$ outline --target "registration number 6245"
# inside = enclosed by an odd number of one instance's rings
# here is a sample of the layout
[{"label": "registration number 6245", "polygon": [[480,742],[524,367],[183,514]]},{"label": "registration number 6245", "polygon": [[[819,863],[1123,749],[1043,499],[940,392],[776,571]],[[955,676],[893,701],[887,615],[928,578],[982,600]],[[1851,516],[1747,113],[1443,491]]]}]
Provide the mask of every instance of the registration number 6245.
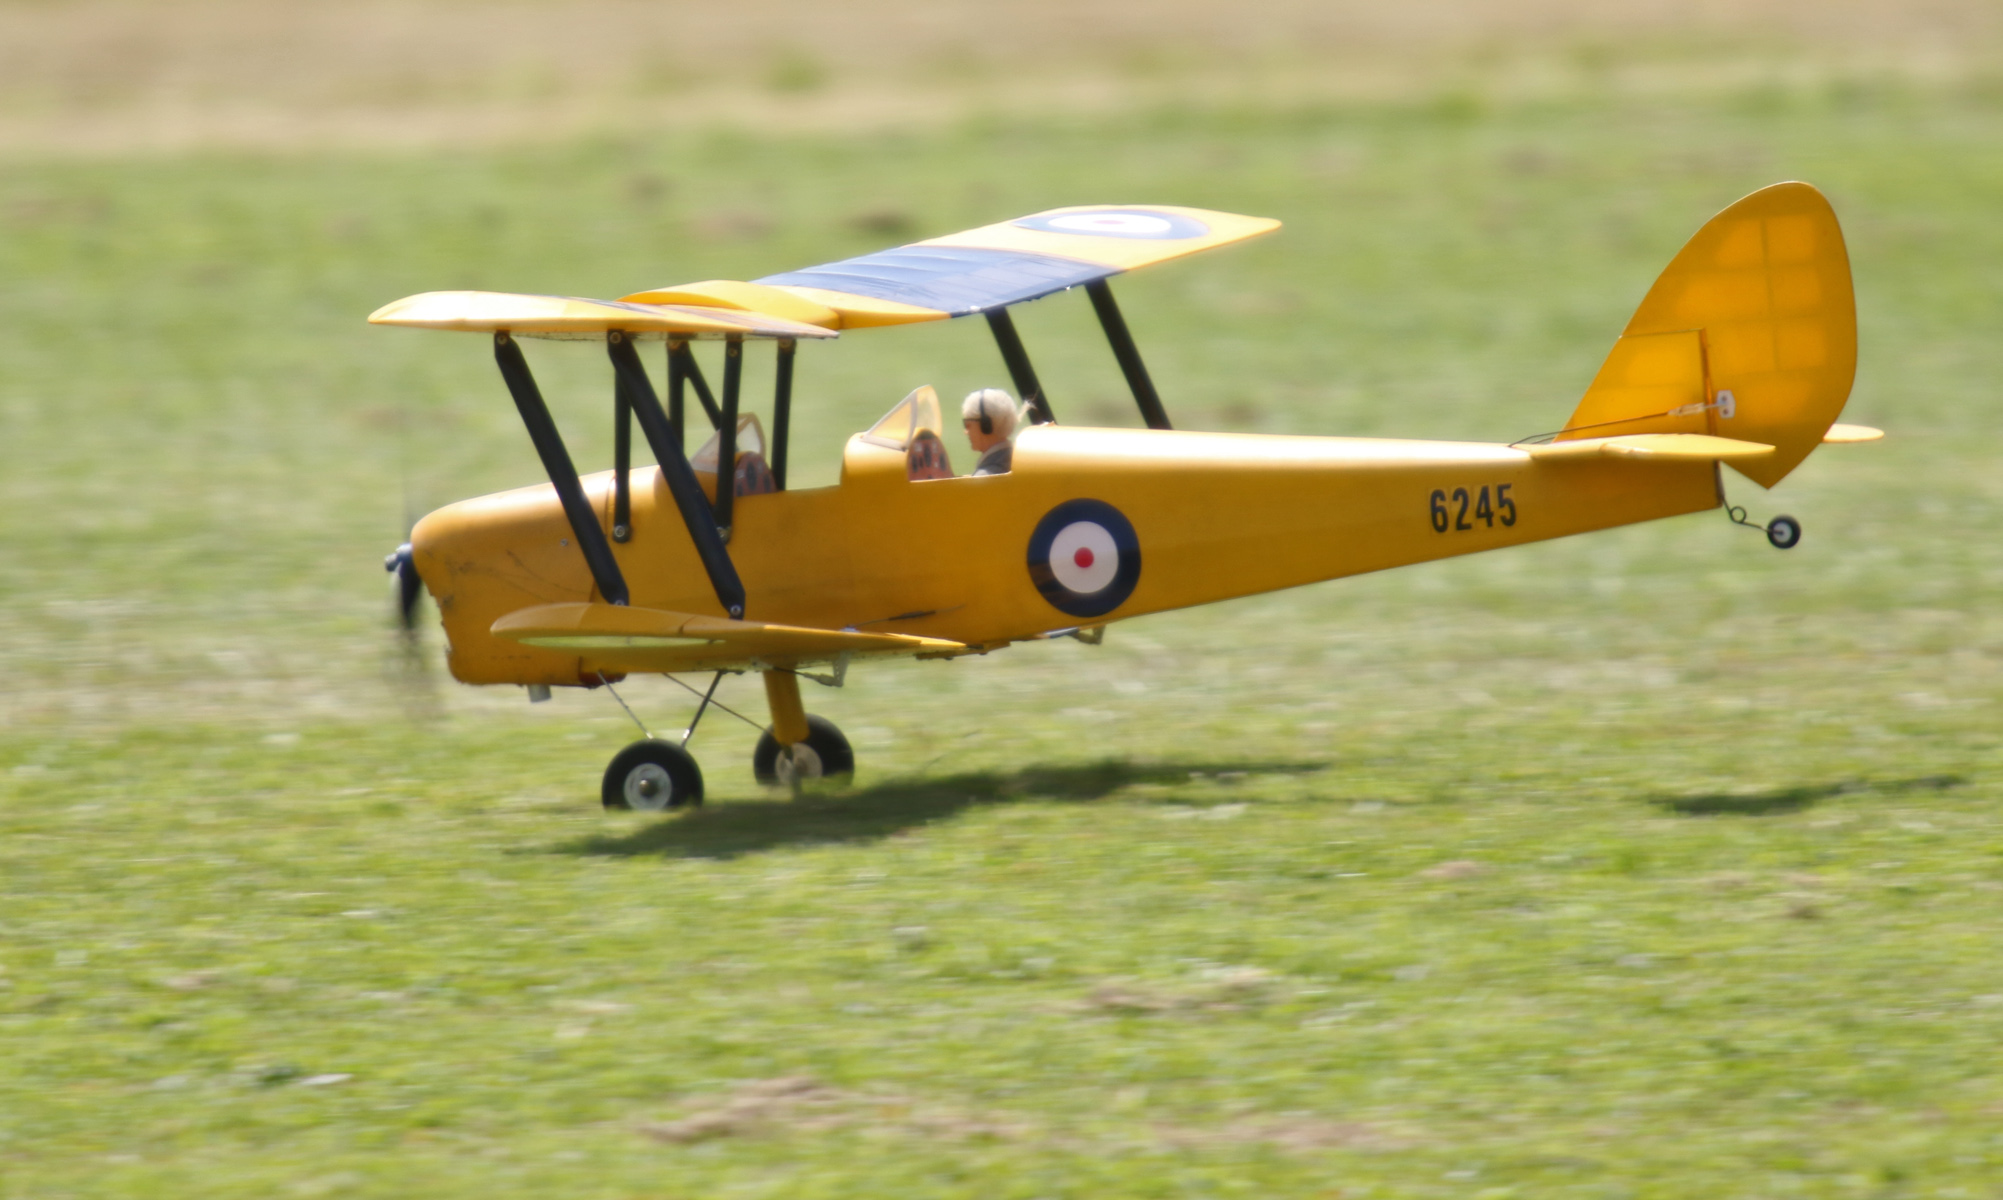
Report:
[{"label": "registration number 6245", "polygon": [[1465,487],[1432,490],[1429,503],[1429,517],[1434,531],[1443,534],[1453,531],[1470,531],[1477,528],[1476,522],[1480,522],[1482,527],[1493,528],[1498,522],[1506,528],[1516,524],[1518,513],[1516,502],[1510,495],[1512,484],[1505,483],[1491,486],[1485,485],[1476,490]]}]

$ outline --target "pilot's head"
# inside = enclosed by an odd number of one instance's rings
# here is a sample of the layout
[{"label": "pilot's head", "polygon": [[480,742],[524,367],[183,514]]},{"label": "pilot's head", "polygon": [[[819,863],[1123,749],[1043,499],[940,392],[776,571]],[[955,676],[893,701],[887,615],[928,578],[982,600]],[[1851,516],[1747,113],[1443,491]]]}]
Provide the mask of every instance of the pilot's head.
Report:
[{"label": "pilot's head", "polygon": [[989,388],[976,391],[966,397],[962,406],[963,422],[974,451],[982,452],[1008,439],[1014,431],[1017,418],[1016,404],[1006,391]]}]

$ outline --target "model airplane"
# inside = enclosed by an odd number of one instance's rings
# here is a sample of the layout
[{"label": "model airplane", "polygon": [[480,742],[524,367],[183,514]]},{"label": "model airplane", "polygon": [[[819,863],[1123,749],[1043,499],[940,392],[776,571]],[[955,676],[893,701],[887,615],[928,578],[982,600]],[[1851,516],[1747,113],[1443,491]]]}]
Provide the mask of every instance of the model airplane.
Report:
[{"label": "model airplane", "polygon": [[[476,292],[429,292],[382,307],[372,323],[484,332],[551,482],[453,504],[425,517],[391,560],[408,622],[421,588],[440,608],[453,676],[468,684],[597,687],[635,673],[762,672],[772,720],[753,757],[758,779],[779,784],[850,773],[854,755],[836,727],[803,711],[800,677],[838,684],[850,663],[889,655],[947,659],[1069,634],[1093,642],[1116,620],[1372,571],[1724,506],[1722,464],[1770,488],[1821,443],[1875,440],[1879,431],[1835,424],[1851,388],[1857,351],[1852,283],[1842,234],[1826,198],[1804,183],[1782,183],[1747,196],[1705,224],[1656,281],[1563,429],[1511,445],[1174,431],[1107,284],[1111,276],[1271,232],[1278,221],[1173,206],[1070,207],[754,282],[712,281],[643,291],[615,301]],[[796,346],[851,330],[976,315],[985,317],[1029,416],[1006,474],[952,476],[936,396],[921,387],[845,447],[838,486],[787,490],[788,426]],[[1010,306],[1084,286],[1147,424],[1146,430],[1060,426],[1010,318]],[[519,338],[603,341],[615,372],[615,467],[578,475],[524,360]],[[701,803],[704,784],[683,741],[646,738],[617,755],[602,779],[605,806],[659,811]],[[749,341],[777,343],[771,434],[739,407],[742,356]],[[698,339],[724,342],[720,398],[712,393],[689,348]],[[715,433],[693,458],[685,455],[686,397],[692,390]],[[667,396],[664,407],[638,353],[641,341],[666,342]],[[1784,516],[1765,527],[1773,546],[1792,547],[1801,527]],[[636,420],[658,466],[630,464],[631,426]]]}]

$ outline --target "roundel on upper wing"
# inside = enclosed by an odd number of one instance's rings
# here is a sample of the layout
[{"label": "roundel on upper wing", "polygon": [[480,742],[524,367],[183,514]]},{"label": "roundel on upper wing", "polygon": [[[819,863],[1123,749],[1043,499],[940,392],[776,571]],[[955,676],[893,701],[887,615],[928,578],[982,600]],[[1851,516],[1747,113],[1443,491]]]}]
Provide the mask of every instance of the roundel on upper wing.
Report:
[{"label": "roundel on upper wing", "polygon": [[1141,572],[1141,551],[1132,524],[1114,506],[1098,500],[1076,499],[1057,505],[1039,521],[1029,541],[1027,563],[1031,580],[1050,604],[1073,617],[1098,617],[1113,611],[1131,595]]},{"label": "roundel on upper wing", "polygon": [[1205,236],[1211,231],[1204,221],[1178,214],[1114,208],[1074,211],[1021,218],[1012,223],[1020,227],[1054,233],[1153,240],[1178,240]]}]

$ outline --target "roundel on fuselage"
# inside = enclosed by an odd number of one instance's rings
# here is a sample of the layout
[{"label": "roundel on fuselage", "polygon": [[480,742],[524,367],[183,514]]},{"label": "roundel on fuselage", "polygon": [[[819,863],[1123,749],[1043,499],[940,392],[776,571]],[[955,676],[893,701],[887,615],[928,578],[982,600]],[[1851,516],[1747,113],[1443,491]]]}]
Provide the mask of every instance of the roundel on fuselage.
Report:
[{"label": "roundel on fuselage", "polygon": [[1116,508],[1102,501],[1077,498],[1057,505],[1039,521],[1028,544],[1027,563],[1031,580],[1052,607],[1076,617],[1099,617],[1111,612],[1130,597],[1141,573],[1141,551],[1133,526]]}]

